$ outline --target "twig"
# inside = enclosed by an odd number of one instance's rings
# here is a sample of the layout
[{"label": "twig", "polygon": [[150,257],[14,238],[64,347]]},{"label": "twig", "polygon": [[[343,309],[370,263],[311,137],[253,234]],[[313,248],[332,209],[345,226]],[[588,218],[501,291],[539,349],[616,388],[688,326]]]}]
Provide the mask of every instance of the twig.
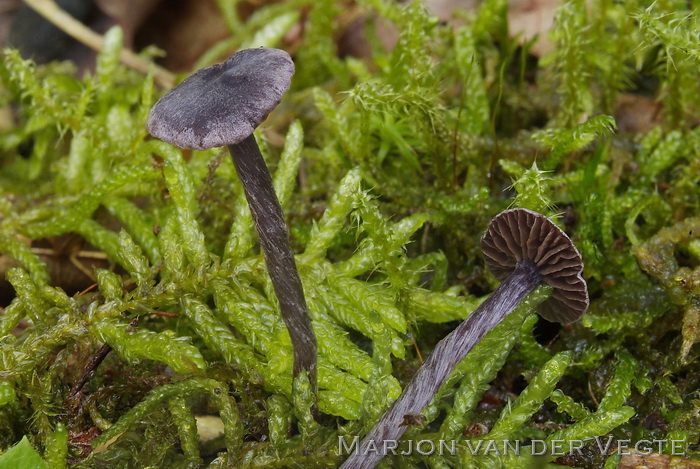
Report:
[{"label": "twig", "polygon": [[82,375],[80,379],[73,387],[69,396],[69,398],[75,397],[82,389],[97,368],[107,356],[112,349],[108,344],[104,344],[88,362],[85,367]]},{"label": "twig", "polygon": [[[69,399],[73,399],[82,389],[98,367],[112,350],[112,347],[105,342],[96,353],[86,364],[82,375],[80,379],[73,387],[69,396]],[[130,322],[130,326],[134,327],[138,322],[138,317],[134,317]]]},{"label": "twig", "polygon": [[589,394],[593,401],[597,408],[599,406],[599,402],[594,393],[592,387],[590,379],[588,381],[588,390]]},{"label": "twig", "polygon": [[[52,0],[23,0],[26,4],[50,22],[73,38],[94,50],[98,51],[103,47],[104,38],[90,29],[67,13]],[[153,68],[154,80],[161,87],[168,89],[173,87],[175,80],[172,74],[166,70],[139,56],[129,49],[122,49],[119,60],[125,65],[141,73],[146,74]]]},{"label": "twig", "polygon": [[94,283],[82,291],[77,294],[78,297],[85,295],[85,294],[94,289],[99,285],[96,283]]}]

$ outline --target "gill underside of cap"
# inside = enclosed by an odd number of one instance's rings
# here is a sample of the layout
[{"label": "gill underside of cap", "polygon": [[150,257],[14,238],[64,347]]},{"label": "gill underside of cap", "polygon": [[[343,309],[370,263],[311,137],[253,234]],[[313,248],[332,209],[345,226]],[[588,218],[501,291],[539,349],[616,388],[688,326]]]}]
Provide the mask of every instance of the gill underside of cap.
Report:
[{"label": "gill underside of cap", "polygon": [[493,219],[481,241],[482,250],[487,267],[501,281],[508,277],[519,263],[529,261],[535,265],[544,283],[553,286],[552,296],[541,304],[538,311],[545,319],[556,322],[566,323],[578,320],[588,307],[589,302],[587,286],[582,277],[583,262],[580,255],[574,244],[566,234],[545,216],[527,209],[517,208],[502,212]]}]

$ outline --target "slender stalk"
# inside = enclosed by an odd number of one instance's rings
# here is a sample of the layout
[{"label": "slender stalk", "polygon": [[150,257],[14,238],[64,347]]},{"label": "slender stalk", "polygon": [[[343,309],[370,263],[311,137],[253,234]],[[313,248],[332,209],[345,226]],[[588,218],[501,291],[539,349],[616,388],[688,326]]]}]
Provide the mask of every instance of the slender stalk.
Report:
[{"label": "slender stalk", "polygon": [[262,249],[275,292],[280,304],[281,314],[290,334],[294,355],[294,377],[303,369],[308,371],[312,387],[316,392],[316,376],[317,344],[304,296],[303,287],[299,276],[290,244],[288,231],[283,212],[276,195],[270,174],[258,147],[255,138],[252,134],[239,143],[227,146],[243,187],[260,240]]},{"label": "slender stalk", "polygon": [[517,307],[541,282],[541,278],[532,262],[526,261],[518,265],[513,272],[472,314],[447,336],[439,342],[429,357],[419,369],[402,394],[343,464],[340,469],[370,469],[375,467],[385,454],[385,441],[390,449],[394,442],[399,439],[408,427],[404,422],[405,416],[416,416],[420,414],[450,375],[456,366],[483,337]]}]

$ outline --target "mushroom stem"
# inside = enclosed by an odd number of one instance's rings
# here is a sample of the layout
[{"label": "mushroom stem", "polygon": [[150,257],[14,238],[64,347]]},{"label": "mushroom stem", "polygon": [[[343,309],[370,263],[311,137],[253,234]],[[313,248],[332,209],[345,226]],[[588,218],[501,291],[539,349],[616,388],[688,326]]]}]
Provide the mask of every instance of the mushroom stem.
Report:
[{"label": "mushroom stem", "polygon": [[260,240],[263,253],[276,295],[279,301],[282,316],[290,335],[294,356],[294,377],[302,370],[307,370],[312,388],[316,391],[316,371],[317,345],[301,282],[289,240],[289,234],[282,209],[274,190],[273,182],[253,134],[239,142],[228,146],[232,159],[245,193]]},{"label": "mushroom stem", "polygon": [[419,369],[401,395],[344,463],[340,469],[372,469],[385,455],[385,442],[390,443],[387,447],[394,448],[393,443],[400,438],[408,427],[404,423],[405,416],[419,415],[451,374],[456,366],[483,337],[509,314],[538,286],[542,283],[542,278],[533,262],[526,260],[518,264],[510,276],[464,321],[455,329],[438,343],[432,353]]}]

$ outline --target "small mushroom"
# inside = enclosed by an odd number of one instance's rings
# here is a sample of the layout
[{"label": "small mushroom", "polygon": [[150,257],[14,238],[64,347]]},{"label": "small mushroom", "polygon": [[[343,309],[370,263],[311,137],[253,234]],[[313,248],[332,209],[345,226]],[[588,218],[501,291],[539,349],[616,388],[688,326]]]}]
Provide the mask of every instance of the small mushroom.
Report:
[{"label": "small mushroom", "polygon": [[487,266],[502,283],[473,313],[452,332],[438,343],[432,353],[419,369],[402,394],[344,463],[340,469],[369,469],[375,467],[384,455],[385,442],[394,443],[408,428],[402,424],[407,416],[420,415],[433,396],[445,382],[455,367],[482,338],[509,314],[540,284],[545,283],[553,287],[552,295],[539,306],[538,311],[546,320],[568,323],[579,319],[589,305],[587,286],[581,275],[583,266],[581,256],[568,236],[546,217],[530,210],[518,208],[502,212],[493,219],[481,241],[482,250]]},{"label": "small mushroom", "polygon": [[222,63],[204,68],[194,73],[160,99],[151,109],[146,126],[153,136],[184,149],[204,150],[221,146],[227,146],[246,195],[260,240],[262,249],[275,292],[280,304],[281,314],[290,334],[294,355],[294,375],[307,369],[312,386],[316,389],[316,367],[317,345],[302,286],[289,241],[289,235],[283,212],[275,193],[271,177],[253,134],[255,129],[280,102],[283,94],[289,89],[295,66],[286,51],[263,47],[238,51]]}]

